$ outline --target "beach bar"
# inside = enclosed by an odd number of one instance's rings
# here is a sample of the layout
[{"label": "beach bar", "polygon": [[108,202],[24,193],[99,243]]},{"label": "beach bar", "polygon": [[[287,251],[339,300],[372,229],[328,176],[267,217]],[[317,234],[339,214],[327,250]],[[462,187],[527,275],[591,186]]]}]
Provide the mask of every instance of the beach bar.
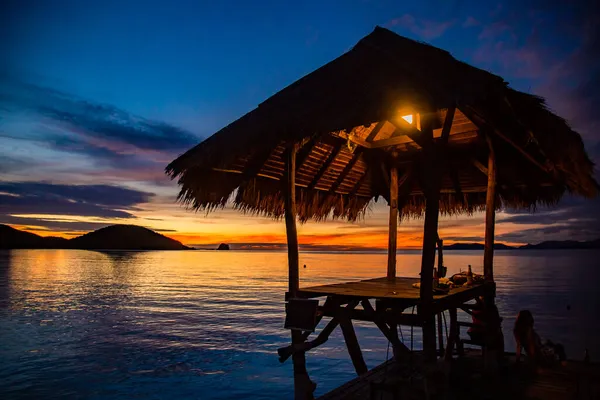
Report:
[{"label": "beach bar", "polygon": [[[554,205],[565,193],[594,198],[599,188],[593,177],[593,165],[586,153],[580,135],[547,108],[542,98],[514,90],[500,77],[458,61],[445,51],[398,35],[379,26],[346,53],[283,89],[254,109],[173,161],[165,171],[181,185],[179,200],[194,210],[211,211],[232,202],[234,207],[248,213],[285,219],[289,266],[289,288],[286,294],[286,326],[291,332],[291,345],[279,349],[280,362],[292,358],[296,399],[312,399],[315,386],[308,373],[305,358],[310,350],[324,343],[339,325],[358,377],[369,374],[352,321],[372,321],[391,344],[395,361],[408,358],[411,352],[398,336],[399,324],[423,329],[423,361],[450,360],[459,341],[458,310],[472,308],[471,299],[484,298],[484,304],[494,305],[495,290],[493,264],[495,212],[499,209],[533,210],[539,205]],[[389,233],[387,265],[373,266],[374,279],[308,287],[300,285],[297,222],[334,218],[354,221],[364,217],[372,200],[383,199],[389,206]],[[438,233],[438,215],[470,214],[485,210],[485,243],[482,281],[444,291],[435,289],[436,248],[443,249]],[[402,265],[396,264],[397,226],[403,219],[421,217],[424,223],[420,278],[402,277]],[[451,325],[446,336],[435,319],[447,310]],[[438,272],[444,264],[438,254]],[[316,333],[320,321],[328,322]]]}]

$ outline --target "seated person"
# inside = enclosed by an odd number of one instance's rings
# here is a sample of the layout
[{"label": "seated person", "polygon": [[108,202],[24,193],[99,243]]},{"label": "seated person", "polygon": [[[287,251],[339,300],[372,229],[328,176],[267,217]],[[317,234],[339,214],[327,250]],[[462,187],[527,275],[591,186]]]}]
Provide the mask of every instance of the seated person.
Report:
[{"label": "seated person", "polygon": [[502,319],[499,314],[497,307],[493,304],[486,307],[483,296],[476,298],[476,307],[470,311],[466,311],[472,316],[472,325],[467,332],[473,341],[484,344],[492,345],[499,339],[498,336],[502,337],[501,325]]},{"label": "seated person", "polygon": [[469,328],[468,333],[472,341],[479,344],[483,347],[486,363],[492,363],[496,364],[502,361],[504,354],[504,339],[501,327],[502,318],[500,317],[497,306],[494,304],[486,305],[483,296],[476,298],[476,307],[470,311],[466,311],[472,316],[472,324],[474,325]]},{"label": "seated person", "polygon": [[546,366],[550,366],[558,362],[563,363],[566,359],[564,348],[561,344],[555,344],[549,340],[543,343],[540,337],[534,329],[534,320],[532,314],[529,310],[522,310],[518,314],[513,331],[516,343],[516,361],[520,362],[521,354],[523,349],[530,360],[537,365]]}]

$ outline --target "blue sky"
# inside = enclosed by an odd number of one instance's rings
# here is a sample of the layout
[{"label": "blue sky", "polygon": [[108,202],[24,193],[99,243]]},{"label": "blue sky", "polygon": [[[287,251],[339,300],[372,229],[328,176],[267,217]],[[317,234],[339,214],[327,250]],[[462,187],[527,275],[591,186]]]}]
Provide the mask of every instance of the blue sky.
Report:
[{"label": "blue sky", "polygon": [[[219,216],[234,226],[242,220],[227,210],[211,219],[187,213],[174,204],[177,189],[162,172],[166,163],[183,151],[251,109],[275,92],[348,50],[378,24],[406,36],[449,50],[455,57],[504,77],[514,88],[544,96],[551,107],[583,135],[589,154],[599,162],[600,148],[598,105],[600,13],[597,6],[580,1],[558,6],[542,1],[477,2],[467,1],[411,2],[385,1],[327,1],[294,3],[259,1],[8,1],[0,4],[0,33],[4,39],[0,44],[0,184],[0,221],[37,230],[78,232],[111,222],[106,215],[67,217],[46,205],[45,197],[62,198],[61,202],[90,203],[90,198],[76,198],[64,185],[105,185],[105,197],[114,196],[115,187],[140,193],[110,207],[130,215],[127,220],[202,240],[197,232],[217,232],[212,225]],[[597,220],[598,202],[584,203],[568,199],[561,210],[541,211],[526,221],[532,239],[572,237],[574,231],[581,239],[600,234],[589,227]],[[384,207],[374,206],[375,220],[384,215]],[[510,236],[507,221],[507,240],[527,241],[524,237]],[[15,198],[29,199],[17,208]],[[272,222],[259,220],[267,231]],[[103,190],[89,186],[100,197]],[[107,206],[101,201],[95,205],[105,210]],[[334,223],[326,229],[339,229]]]}]

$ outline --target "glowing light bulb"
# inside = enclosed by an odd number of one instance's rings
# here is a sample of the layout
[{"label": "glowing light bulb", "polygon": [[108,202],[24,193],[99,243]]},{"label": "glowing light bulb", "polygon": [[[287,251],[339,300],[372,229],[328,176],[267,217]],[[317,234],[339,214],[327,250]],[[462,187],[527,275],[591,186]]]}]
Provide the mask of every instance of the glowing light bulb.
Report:
[{"label": "glowing light bulb", "polygon": [[414,123],[413,122],[413,115],[411,114],[412,115],[407,115],[400,117],[410,124]]}]

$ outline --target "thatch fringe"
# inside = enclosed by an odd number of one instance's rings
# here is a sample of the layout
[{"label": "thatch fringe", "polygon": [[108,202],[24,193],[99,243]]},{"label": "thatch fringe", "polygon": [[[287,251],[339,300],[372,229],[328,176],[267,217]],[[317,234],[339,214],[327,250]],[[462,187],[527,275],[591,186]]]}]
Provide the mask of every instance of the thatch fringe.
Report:
[{"label": "thatch fringe", "polygon": [[[566,192],[592,198],[600,192],[594,177],[594,166],[586,153],[580,135],[571,129],[565,120],[552,113],[541,98],[510,89],[501,78],[458,61],[445,51],[401,37],[379,27],[374,32],[361,40],[352,50],[301,79],[270,98],[255,109],[210,137],[169,164],[165,170],[182,187],[177,200],[195,210],[211,211],[232,202],[236,208],[245,212],[279,218],[284,214],[284,168],[282,150],[292,143],[303,143],[301,165],[297,166],[297,213],[301,221],[337,218],[353,221],[364,216],[373,197],[388,197],[389,177],[383,172],[396,162],[404,170],[424,164],[419,146],[409,143],[386,149],[365,148],[360,157],[342,142],[346,132],[364,140],[372,127],[398,117],[398,109],[406,106],[432,114],[455,104],[464,121],[477,124],[475,135],[450,136],[450,156],[466,161],[443,170],[454,178],[444,178],[439,212],[450,215],[475,212],[484,209],[486,177],[482,172],[488,152],[487,144],[476,133],[491,134],[498,164],[498,208],[533,209],[541,205],[554,205]],[[417,178],[401,203],[400,215],[404,218],[419,217],[424,214],[425,200]],[[391,151],[399,152],[398,160],[392,161]],[[477,168],[472,165],[470,159],[480,162]],[[494,136],[494,129],[503,134]]]}]

